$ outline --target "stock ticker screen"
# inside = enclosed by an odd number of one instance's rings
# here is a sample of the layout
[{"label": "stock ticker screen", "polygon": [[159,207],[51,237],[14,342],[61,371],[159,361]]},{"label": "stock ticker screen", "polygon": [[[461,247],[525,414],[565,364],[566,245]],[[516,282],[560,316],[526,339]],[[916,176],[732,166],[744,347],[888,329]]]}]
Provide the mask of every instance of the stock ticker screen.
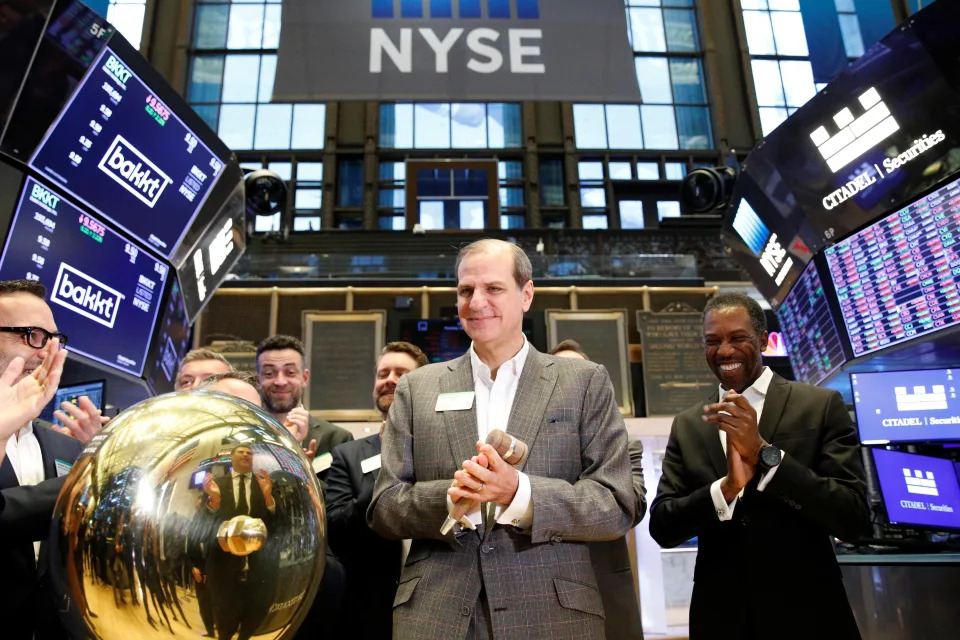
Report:
[{"label": "stock ticker screen", "polygon": [[41,282],[47,289],[47,298],[56,319],[58,330],[68,335],[70,350],[139,377],[142,372],[169,269],[167,265],[121,236],[106,223],[68,202],[62,194],[27,176],[0,259],[0,279],[29,279]]},{"label": "stock ticker screen", "polygon": [[175,375],[179,363],[190,347],[190,324],[185,305],[183,292],[177,277],[171,278],[169,294],[164,299],[157,330],[157,336],[148,358],[144,374],[155,394],[160,394],[173,391],[175,387]]},{"label": "stock ticker screen", "polygon": [[137,74],[126,59],[107,46],[103,50],[30,159],[28,164],[79,200],[163,256],[169,258],[222,171],[224,163]]},{"label": "stock ticker screen", "polygon": [[854,356],[859,356],[960,323],[960,253],[956,244],[960,233],[960,182],[956,180],[825,250],[825,254]]},{"label": "stock ticker screen", "polygon": [[823,285],[814,262],[810,262],[776,312],[787,348],[787,354],[797,380],[816,385],[844,364],[846,360],[841,337],[830,311]]}]

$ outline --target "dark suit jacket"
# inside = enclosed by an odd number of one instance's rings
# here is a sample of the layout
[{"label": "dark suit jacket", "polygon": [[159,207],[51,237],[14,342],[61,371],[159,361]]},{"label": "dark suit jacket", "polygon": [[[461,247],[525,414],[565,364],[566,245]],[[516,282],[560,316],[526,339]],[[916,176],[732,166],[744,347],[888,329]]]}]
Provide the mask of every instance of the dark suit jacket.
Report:
[{"label": "dark suit jacket", "polygon": [[[765,491],[756,491],[759,473],[751,480],[730,521],[719,521],[709,491],[710,484],[726,475],[726,462],[716,427],[701,420],[702,402],[675,417],[663,462],[663,472],[651,511],[650,534],[662,547],[672,547],[697,535],[699,545],[690,615],[690,639],[747,637],[749,628],[759,639],[860,638],[847,600],[830,535],[852,541],[868,529],[869,519],[865,481],[857,438],[841,396],[837,392],[789,382],[774,374],[766,396],[759,427],[760,435],[786,454]],[[716,392],[706,402],[718,401]]]},{"label": "dark suit jacket", "polygon": [[354,440],[352,433],[345,429],[325,420],[319,419],[311,415],[309,419],[309,427],[307,435],[301,444],[303,447],[307,447],[311,440],[317,440],[317,446],[316,455],[319,456],[326,453],[332,452],[335,447],[345,442]]},{"label": "dark suit jacket", "polygon": [[[207,568],[210,584],[216,598],[225,593],[229,593],[230,586],[236,579],[236,574],[244,569],[245,561],[249,561],[250,582],[263,581],[267,573],[276,571],[276,567],[269,567],[265,555],[272,546],[268,544],[262,549],[247,556],[237,556],[223,551],[214,539],[209,546]],[[226,521],[240,514],[233,491],[232,473],[216,479],[221,495],[221,502],[218,509],[210,511],[215,520],[213,530],[214,535],[222,522]],[[247,496],[250,508],[248,515],[263,520],[267,528],[269,541],[275,515],[267,508],[264,496],[254,471],[251,476],[250,492]]]},{"label": "dark suit jacket", "polygon": [[341,611],[339,630],[359,638],[390,638],[392,634],[392,611],[401,567],[402,545],[400,541],[383,539],[367,525],[366,517],[379,469],[363,473],[361,466],[362,461],[381,453],[380,434],[373,435],[342,444],[333,450],[333,461],[327,478],[326,499],[329,539],[332,551],[339,557],[346,572],[346,591]]},{"label": "dark suit jacket", "polygon": [[484,590],[495,638],[557,640],[603,638],[603,606],[585,542],[621,538],[634,522],[636,502],[632,489],[626,432],[606,369],[594,363],[545,355],[530,348],[517,388],[506,430],[528,445],[530,454],[520,468],[530,480],[534,516],[530,532],[500,525],[442,536],[439,530],[447,515],[446,491],[456,470],[475,454],[478,431],[475,410],[436,412],[438,394],[475,390],[469,353],[454,361],[423,366],[400,378],[383,438],[383,461],[368,516],[376,532],[391,539],[413,538],[394,603],[394,635],[405,640],[466,637],[472,614]]},{"label": "dark suit jacket", "polygon": [[[616,540],[587,543],[604,607],[606,640],[643,640],[643,633],[634,575],[631,567],[628,546],[633,535],[629,534]],[[639,440],[632,440],[628,446],[636,507],[634,526],[640,523],[647,509],[646,493],[642,467],[643,446]]]},{"label": "dark suit jacket", "polygon": [[54,431],[34,420],[34,431],[42,453],[45,481],[33,486],[20,486],[11,463],[5,457],[0,468],[0,487],[3,491],[6,504],[0,522],[0,593],[6,594],[0,601],[0,619],[5,620],[3,637],[8,638],[30,638],[35,631],[41,599],[46,605],[46,597],[42,597],[33,541],[47,539],[54,507],[64,480],[57,478],[56,463],[57,458],[72,465],[82,449],[82,444],[77,440]]}]

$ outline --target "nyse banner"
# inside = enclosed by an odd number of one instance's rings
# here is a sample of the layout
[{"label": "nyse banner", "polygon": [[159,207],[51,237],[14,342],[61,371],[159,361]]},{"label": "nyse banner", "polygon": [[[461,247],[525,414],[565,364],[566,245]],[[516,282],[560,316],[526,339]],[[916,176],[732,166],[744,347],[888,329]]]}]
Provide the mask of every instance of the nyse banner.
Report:
[{"label": "nyse banner", "polygon": [[549,100],[639,103],[640,99],[622,0],[368,0],[285,0],[283,4],[281,38],[273,99],[279,101],[374,100]]}]

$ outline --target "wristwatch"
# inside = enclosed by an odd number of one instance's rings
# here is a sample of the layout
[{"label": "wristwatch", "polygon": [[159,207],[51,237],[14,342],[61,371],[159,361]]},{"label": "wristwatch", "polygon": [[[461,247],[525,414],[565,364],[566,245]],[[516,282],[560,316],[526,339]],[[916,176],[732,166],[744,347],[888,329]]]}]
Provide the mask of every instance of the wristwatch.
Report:
[{"label": "wristwatch", "polygon": [[780,464],[782,457],[780,449],[772,445],[768,444],[760,448],[758,455],[758,459],[757,463],[760,468],[766,471]]}]

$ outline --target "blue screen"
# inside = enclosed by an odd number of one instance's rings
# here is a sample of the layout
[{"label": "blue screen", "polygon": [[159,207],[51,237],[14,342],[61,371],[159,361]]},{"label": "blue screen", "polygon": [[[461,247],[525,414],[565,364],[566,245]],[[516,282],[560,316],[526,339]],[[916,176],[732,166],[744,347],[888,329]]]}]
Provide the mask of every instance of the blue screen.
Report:
[{"label": "blue screen", "polygon": [[169,267],[117,233],[106,223],[72,205],[58,192],[28,177],[25,182],[0,262],[0,279],[30,279],[39,281],[47,287],[47,297],[59,330],[69,336],[68,349],[105,364],[139,376],[142,372]]},{"label": "blue screen", "polygon": [[97,409],[104,410],[104,393],[105,385],[104,380],[92,382],[59,387],[55,393],[54,398],[48,406],[40,413],[40,418],[60,425],[60,421],[54,417],[53,412],[60,409],[61,403],[68,402],[76,405],[82,396],[87,396]]},{"label": "blue screen", "polygon": [[148,359],[145,375],[153,390],[157,394],[173,391],[175,387],[175,376],[179,362],[190,348],[190,324],[186,311],[183,294],[178,280],[175,276],[171,281],[170,292],[163,303],[157,336]]},{"label": "blue screen", "polygon": [[75,197],[165,257],[171,255],[223,169],[224,164],[172,110],[109,47],[105,48],[37,149],[29,164]]},{"label": "blue screen", "polygon": [[960,529],[960,486],[953,461],[944,459],[881,449],[873,449],[873,456],[882,495],[890,523],[949,529]]},{"label": "blue screen", "polygon": [[956,398],[960,369],[927,370],[860,373],[851,374],[851,385],[861,442],[871,443],[960,440],[960,400]]}]

